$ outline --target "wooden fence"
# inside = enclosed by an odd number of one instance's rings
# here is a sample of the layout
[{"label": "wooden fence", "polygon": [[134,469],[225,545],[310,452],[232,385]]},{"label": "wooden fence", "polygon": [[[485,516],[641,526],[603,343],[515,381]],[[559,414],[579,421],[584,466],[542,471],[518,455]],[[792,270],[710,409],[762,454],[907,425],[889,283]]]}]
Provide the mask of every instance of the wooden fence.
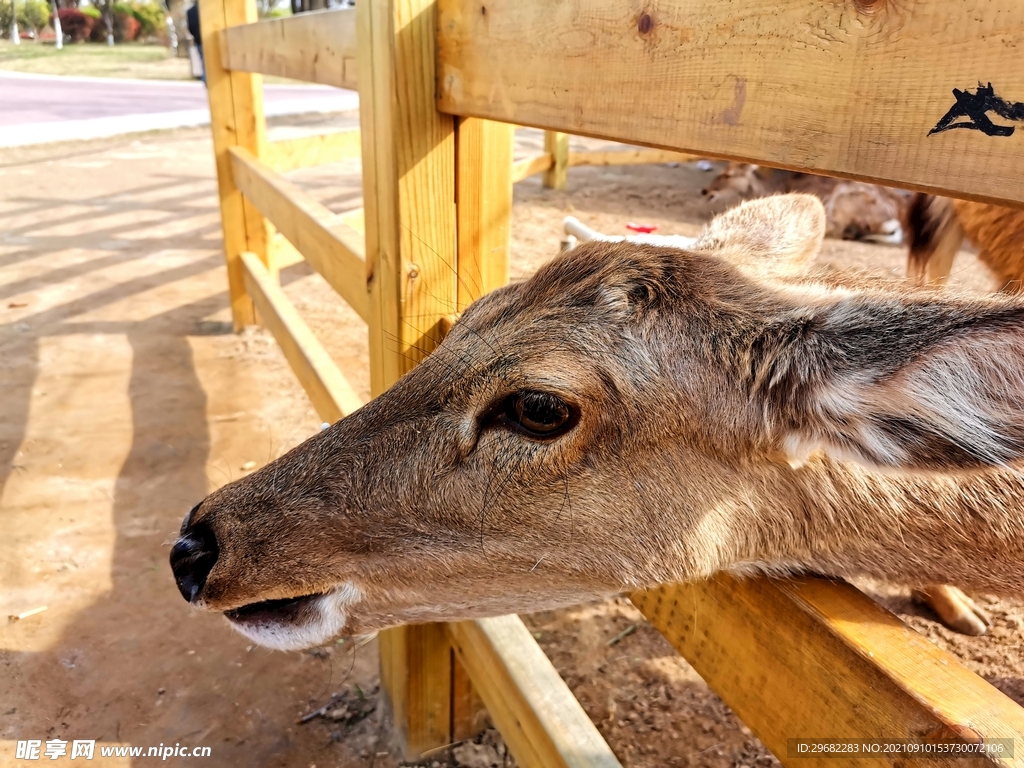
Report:
[{"label": "wooden fence", "polygon": [[[972,90],[990,80],[1009,105],[991,115],[1004,126],[1024,96],[1024,5],[1015,0],[829,0],[732,0],[662,0],[649,7],[606,0],[359,0],[357,7],[257,23],[252,0],[200,0],[232,309],[236,328],[259,319],[271,330],[323,419],[333,421],[360,407],[359,398],[278,286],[276,269],[303,256],[368,324],[372,392],[379,395],[429,349],[453,313],[507,280],[512,181],[543,171],[547,185],[561,186],[570,165],[669,161],[700,153],[992,201],[1024,202],[1024,136],[988,129],[992,124]],[[632,595],[633,602],[784,763],[789,738],[1018,738],[1024,735],[1024,710],[852,587],[819,579],[737,581],[723,575],[702,583],[668,586]],[[380,633],[382,675],[404,751],[412,759],[479,729],[482,704],[522,766],[617,766],[619,762],[516,616],[444,625],[405,626]],[[279,75],[360,90],[360,132],[267,143],[258,74]],[[357,155],[363,159],[363,217],[335,215],[281,176],[286,170]],[[513,164],[513,123],[547,129],[544,154]],[[609,153],[568,154],[568,132],[652,147]],[[932,130],[951,109],[975,130]],[[943,760],[923,756],[896,764],[939,765]]]}]

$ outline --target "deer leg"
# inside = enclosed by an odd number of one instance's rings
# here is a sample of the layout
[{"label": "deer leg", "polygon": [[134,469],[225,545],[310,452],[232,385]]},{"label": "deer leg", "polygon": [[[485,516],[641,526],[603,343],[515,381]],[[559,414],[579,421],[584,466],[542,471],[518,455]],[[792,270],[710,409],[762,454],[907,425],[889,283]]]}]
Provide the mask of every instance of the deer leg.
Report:
[{"label": "deer leg", "polygon": [[985,634],[991,623],[990,616],[958,588],[947,585],[932,585],[932,586],[914,591],[914,598],[930,606],[944,625],[962,634],[975,636]]}]

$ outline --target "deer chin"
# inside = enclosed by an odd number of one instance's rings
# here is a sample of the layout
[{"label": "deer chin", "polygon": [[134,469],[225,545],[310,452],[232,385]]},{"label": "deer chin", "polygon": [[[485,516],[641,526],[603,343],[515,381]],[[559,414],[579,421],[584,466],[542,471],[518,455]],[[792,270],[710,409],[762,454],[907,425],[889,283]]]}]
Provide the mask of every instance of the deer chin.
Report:
[{"label": "deer chin", "polygon": [[257,602],[224,612],[230,624],[243,635],[257,644],[279,650],[296,650],[320,645],[345,632],[349,621],[349,608],[363,599],[361,590],[350,582],[346,582],[323,594],[315,594],[286,599]]}]

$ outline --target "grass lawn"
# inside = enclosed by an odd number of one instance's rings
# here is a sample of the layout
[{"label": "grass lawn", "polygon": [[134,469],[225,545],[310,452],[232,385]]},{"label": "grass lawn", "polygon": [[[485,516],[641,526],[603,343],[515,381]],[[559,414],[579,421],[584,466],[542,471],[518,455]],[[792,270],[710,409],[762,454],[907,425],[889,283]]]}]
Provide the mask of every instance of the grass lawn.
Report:
[{"label": "grass lawn", "polygon": [[[42,74],[168,80],[192,80],[189,59],[175,58],[169,49],[157,44],[135,43],[124,43],[109,47],[101,43],[68,43],[59,51],[52,42],[41,43],[24,39],[19,46],[12,45],[7,39],[0,39],[0,70]],[[264,82],[274,84],[299,84],[295,80],[274,76],[264,76]]]},{"label": "grass lawn", "polygon": [[6,40],[0,40],[0,70],[45,74],[176,80],[192,79],[188,59],[174,58],[170,50],[157,44],[125,43],[109,47],[103,44],[91,43],[66,44],[60,51],[53,44],[24,40],[17,47]]}]

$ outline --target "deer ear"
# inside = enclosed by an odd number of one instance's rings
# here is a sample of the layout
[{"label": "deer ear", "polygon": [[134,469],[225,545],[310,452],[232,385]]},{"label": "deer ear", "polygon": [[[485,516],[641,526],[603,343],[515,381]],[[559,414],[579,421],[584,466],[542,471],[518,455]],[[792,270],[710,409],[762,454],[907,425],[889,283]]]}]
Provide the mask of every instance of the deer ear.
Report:
[{"label": "deer ear", "polygon": [[693,249],[721,257],[754,276],[770,277],[799,276],[805,273],[809,264],[820,248],[825,232],[825,211],[820,201],[815,196],[800,194],[788,194],[761,198],[745,202],[716,217],[699,237]]},{"label": "deer ear", "polygon": [[1024,458],[1024,301],[975,302],[859,295],[842,298],[825,307],[800,310],[766,328],[751,349],[752,387],[784,452],[795,464],[819,449],[839,459],[851,459],[874,466],[921,470],[950,471],[1003,465]]}]

